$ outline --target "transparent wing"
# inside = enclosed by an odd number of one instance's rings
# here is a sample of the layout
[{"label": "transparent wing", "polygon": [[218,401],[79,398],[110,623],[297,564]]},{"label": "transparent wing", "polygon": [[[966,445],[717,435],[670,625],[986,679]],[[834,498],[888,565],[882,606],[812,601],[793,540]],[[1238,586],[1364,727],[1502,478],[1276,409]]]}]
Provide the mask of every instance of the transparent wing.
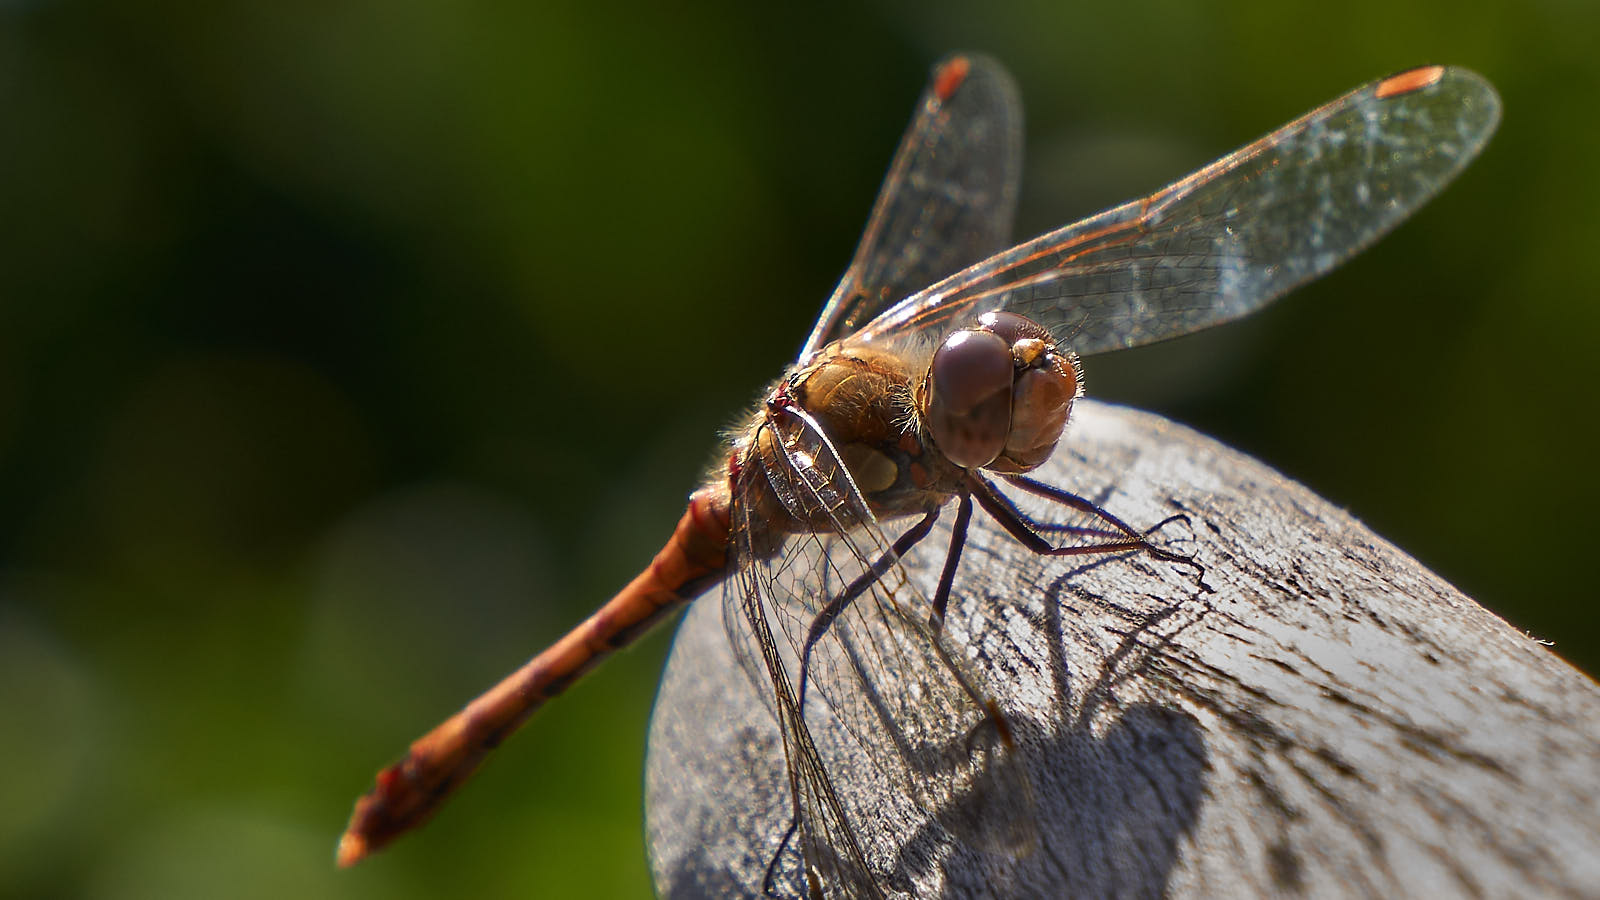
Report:
[{"label": "transparent wing", "polygon": [[953,327],[993,308],[1009,309],[1048,326],[1067,345],[1084,355],[1167,339],[1238,318],[1339,265],[1397,225],[1440,190],[1479,153],[1498,123],[1500,104],[1494,89],[1478,75],[1457,68],[1425,67],[1365,85],[1158,192],[1024,243],[913,295],[864,327],[858,338],[925,349]]},{"label": "transparent wing", "polygon": [[[905,879],[896,852],[906,834],[935,831],[953,844],[993,850],[1028,840],[1014,820],[1027,819],[1025,772],[978,680],[926,625],[931,607],[900,561],[906,538],[891,539],[868,508],[822,431],[799,410],[763,424],[786,452],[765,458],[734,496],[733,531],[739,566],[723,601],[734,649],[748,671],[765,675],[760,685],[781,726],[797,820],[790,851],[800,853],[807,875],[829,896],[884,896]],[[977,789],[1003,790],[1018,801],[1004,825],[970,821],[971,793]],[[932,524],[933,516],[916,523],[888,522],[894,534]],[[793,523],[785,534],[773,534],[782,521]]]},{"label": "transparent wing", "polygon": [[825,307],[799,358],[804,360],[821,347],[847,335],[906,296],[1003,249],[1010,241],[1021,170],[1021,106],[1014,83],[998,63],[983,56],[954,56],[937,65],[882,186],[855,256]]}]

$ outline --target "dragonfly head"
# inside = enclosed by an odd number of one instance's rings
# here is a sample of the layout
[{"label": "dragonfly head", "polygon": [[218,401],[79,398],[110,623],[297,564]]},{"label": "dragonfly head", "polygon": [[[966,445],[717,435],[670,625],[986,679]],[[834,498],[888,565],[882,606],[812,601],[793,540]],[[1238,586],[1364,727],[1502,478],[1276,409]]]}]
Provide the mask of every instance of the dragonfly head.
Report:
[{"label": "dragonfly head", "polygon": [[932,440],[946,457],[963,468],[986,468],[1003,473],[1021,473],[1034,469],[1049,459],[1066,425],[1073,401],[1081,394],[1081,374],[1076,355],[1059,349],[1048,330],[1022,315],[993,310],[980,316],[976,324],[951,334],[937,350],[917,390],[917,406]]}]

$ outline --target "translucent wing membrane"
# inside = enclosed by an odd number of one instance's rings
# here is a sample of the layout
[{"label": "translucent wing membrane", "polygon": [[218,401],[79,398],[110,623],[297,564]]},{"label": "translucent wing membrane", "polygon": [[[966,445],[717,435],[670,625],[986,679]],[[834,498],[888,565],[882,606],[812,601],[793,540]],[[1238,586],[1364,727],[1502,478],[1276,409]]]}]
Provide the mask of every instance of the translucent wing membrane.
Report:
[{"label": "translucent wing membrane", "polygon": [[[1133,202],[994,256],[911,295],[909,290],[1001,246],[1015,203],[1020,121],[1014,89],[999,67],[981,58],[955,57],[938,67],[883,187],[855,258],[806,345],[802,362],[833,340],[876,342],[915,370],[945,335],[993,308],[1010,309],[1044,324],[1080,354],[1162,340],[1236,318],[1329,270],[1391,228],[1445,185],[1481,148],[1499,117],[1493,89],[1472,73],[1438,67],[1414,70],[1354,91],[1144,200]],[[911,892],[954,851],[1023,855],[1033,847],[1031,787],[1008,723],[965,658],[935,625],[927,595],[943,590],[914,582],[900,562],[909,552],[946,553],[945,537],[930,537],[946,495],[929,494],[924,516],[878,521],[828,433],[780,387],[752,431],[731,507],[734,572],[725,595],[724,620],[737,657],[774,712],[783,733],[794,812],[792,830],[774,838],[768,889],[777,893],[877,897]],[[1136,550],[1155,560],[1184,563],[1189,558],[1151,546],[1142,532],[1072,494],[1019,477],[1009,480],[1021,503],[988,486],[975,494],[983,509],[1043,555],[1075,555]],[[963,497],[955,533],[959,542],[971,501]]]},{"label": "translucent wing membrane", "polygon": [[895,156],[854,258],[824,309],[799,359],[803,360],[827,344],[851,334],[877,314],[912,293],[1001,250],[1009,244],[1021,172],[1021,107],[1013,81],[997,63],[982,56],[958,56],[939,63]]},{"label": "translucent wing membrane", "polygon": [[1490,84],[1463,69],[1428,66],[1361,87],[1154,194],[1045,235],[982,262],[912,296],[868,324],[855,339],[923,347],[981,313],[997,307],[1014,311],[1045,325],[1074,350],[1085,355],[1167,339],[1238,318],[1335,267],[1394,227],[1446,185],[1482,148],[1498,122],[1500,102]]},{"label": "translucent wing membrane", "polygon": [[[955,811],[972,809],[972,791],[1025,778],[1003,723],[976,678],[926,625],[930,606],[921,587],[910,579],[899,559],[930,529],[937,514],[879,524],[841,466],[827,437],[798,410],[767,421],[787,452],[771,462],[734,505],[733,537],[740,565],[725,595],[725,616],[735,651],[773,705],[783,732],[797,817],[789,851],[801,854],[810,883],[828,896],[885,896],[907,862],[895,855],[906,834],[936,832],[946,841],[981,847],[1015,844],[1016,820],[1028,820],[1022,801],[998,839]],[[800,530],[774,547],[766,530],[772,525],[747,514],[767,504],[750,494],[770,487],[786,506],[824,524]],[[1007,791],[1014,800],[1029,797],[1026,788]],[[859,808],[857,798],[871,798],[871,808]]]}]

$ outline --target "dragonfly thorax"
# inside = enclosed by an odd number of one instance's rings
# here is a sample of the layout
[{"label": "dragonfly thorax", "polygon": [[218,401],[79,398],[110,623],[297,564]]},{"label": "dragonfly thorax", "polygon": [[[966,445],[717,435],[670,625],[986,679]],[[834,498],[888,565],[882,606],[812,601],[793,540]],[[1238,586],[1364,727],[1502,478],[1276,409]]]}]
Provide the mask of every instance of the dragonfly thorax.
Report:
[{"label": "dragonfly thorax", "polygon": [[[780,384],[756,418],[751,436],[743,445],[744,463],[738,467],[745,484],[734,489],[772,514],[775,502],[785,511],[786,531],[827,531],[855,525],[846,508],[829,499],[845,491],[840,467],[875,516],[886,518],[922,513],[945,504],[958,489],[963,472],[939,453],[931,451],[913,405],[913,372],[896,354],[843,342],[830,346]],[[815,490],[815,482],[828,482],[827,490]]]},{"label": "dragonfly thorax", "polygon": [[1073,401],[1082,393],[1081,372],[1076,355],[1058,349],[1048,329],[1015,313],[995,311],[982,315],[974,326],[954,332],[938,348],[916,390],[916,406],[935,447],[953,463],[964,468],[984,468],[1003,473],[1023,473],[1040,466],[1050,457],[1066,425]]}]

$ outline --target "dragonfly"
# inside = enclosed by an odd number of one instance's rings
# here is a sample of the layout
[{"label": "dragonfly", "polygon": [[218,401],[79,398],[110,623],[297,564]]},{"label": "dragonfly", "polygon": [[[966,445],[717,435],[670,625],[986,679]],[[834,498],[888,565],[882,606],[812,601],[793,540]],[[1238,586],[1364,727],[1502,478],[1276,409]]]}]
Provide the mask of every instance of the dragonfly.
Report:
[{"label": "dragonfly", "polygon": [[[794,362],[727,439],[664,547],[638,576],[576,628],[417,741],[358,801],[336,852],[339,865],[350,866],[426,820],[504,738],[587,671],[695,598],[721,585],[727,636],[747,676],[780,726],[791,806],[791,825],[777,837],[763,891],[880,898],[896,892],[883,836],[913,814],[936,823],[950,841],[990,852],[1029,853],[1028,783],[1007,718],[943,625],[975,507],[1040,557],[1140,556],[1189,571],[1204,591],[1204,564],[1159,537],[1168,520],[1139,528],[1084,497],[1028,476],[1054,453],[1083,387],[1081,357],[1177,337],[1241,317],[1333,269],[1398,225],[1445,186],[1482,150],[1499,121],[1499,99],[1487,81],[1462,68],[1426,65],[1365,84],[1158,191],[1008,248],[1021,175],[1021,107],[1014,83],[998,62],[966,53],[937,63],[890,166],[857,251]],[[812,735],[818,716],[830,717],[879,767],[895,803],[857,801]],[[936,583],[921,585],[904,565],[951,506],[955,511]],[[960,814],[950,797],[1010,797],[1016,822],[1001,828]],[[779,878],[780,859],[799,856],[799,881]]]}]

